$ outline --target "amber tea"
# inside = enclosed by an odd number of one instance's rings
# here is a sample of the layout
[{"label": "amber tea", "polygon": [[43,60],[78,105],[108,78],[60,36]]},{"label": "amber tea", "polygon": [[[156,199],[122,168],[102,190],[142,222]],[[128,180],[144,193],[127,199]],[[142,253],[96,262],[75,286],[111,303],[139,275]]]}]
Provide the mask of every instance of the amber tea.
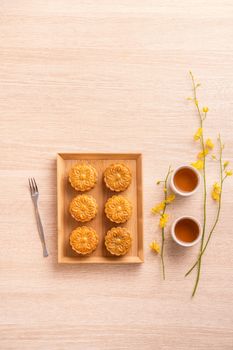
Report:
[{"label": "amber tea", "polygon": [[178,190],[185,192],[192,192],[198,185],[198,178],[195,172],[191,169],[187,167],[183,167],[185,168],[180,168],[174,175],[174,184]]},{"label": "amber tea", "polygon": [[182,241],[186,243],[190,243],[194,241],[198,238],[199,234],[199,227],[197,223],[191,219],[189,218],[183,218],[176,223],[175,228],[175,234],[178,240]]}]

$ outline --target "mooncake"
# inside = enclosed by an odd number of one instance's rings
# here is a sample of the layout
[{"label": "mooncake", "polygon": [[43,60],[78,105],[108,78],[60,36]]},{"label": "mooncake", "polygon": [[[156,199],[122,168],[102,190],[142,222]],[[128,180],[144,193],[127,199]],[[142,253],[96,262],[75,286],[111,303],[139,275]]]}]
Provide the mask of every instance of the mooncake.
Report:
[{"label": "mooncake", "polygon": [[72,231],[71,235],[70,236],[70,244],[73,250],[79,254],[83,255],[90,254],[95,250],[98,244],[99,240],[99,238],[96,232],[93,228],[85,226],[81,226],[83,227],[79,227]]},{"label": "mooncake", "polygon": [[128,252],[131,246],[132,242],[132,238],[129,231],[125,228],[119,227],[114,227],[108,231],[105,237],[105,245],[107,250],[113,255],[119,256],[124,255]]},{"label": "mooncake", "polygon": [[98,177],[97,171],[93,166],[89,164],[77,163],[70,169],[69,174],[69,181],[72,187],[81,192],[90,190],[94,187],[97,181],[97,177]]},{"label": "mooncake", "polygon": [[127,221],[130,217],[132,213],[132,206],[129,200],[124,197],[124,196],[119,195],[115,195],[110,198],[107,201],[105,205],[105,212],[108,219],[113,222],[118,223],[123,223]]},{"label": "mooncake", "polygon": [[71,201],[69,209],[71,216],[76,220],[80,222],[87,222],[94,218],[95,217],[97,213],[98,207],[97,203],[94,197],[93,197],[89,195],[83,194],[77,196]]},{"label": "mooncake", "polygon": [[104,172],[104,180],[107,187],[111,190],[117,192],[123,191],[127,189],[131,183],[132,177],[132,175],[130,169],[124,164],[119,163],[115,163],[107,167]]}]

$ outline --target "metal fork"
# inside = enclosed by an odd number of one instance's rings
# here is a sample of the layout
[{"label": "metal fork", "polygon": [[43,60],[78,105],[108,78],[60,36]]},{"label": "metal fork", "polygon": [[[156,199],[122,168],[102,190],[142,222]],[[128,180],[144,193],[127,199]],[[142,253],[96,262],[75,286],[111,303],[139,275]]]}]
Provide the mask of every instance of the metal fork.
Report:
[{"label": "metal fork", "polygon": [[32,201],[34,205],[35,212],[38,230],[40,239],[42,244],[43,252],[43,256],[46,257],[48,256],[48,252],[46,246],[44,232],[40,216],[38,207],[38,203],[39,193],[38,188],[36,182],[34,178],[28,178],[30,190]]}]

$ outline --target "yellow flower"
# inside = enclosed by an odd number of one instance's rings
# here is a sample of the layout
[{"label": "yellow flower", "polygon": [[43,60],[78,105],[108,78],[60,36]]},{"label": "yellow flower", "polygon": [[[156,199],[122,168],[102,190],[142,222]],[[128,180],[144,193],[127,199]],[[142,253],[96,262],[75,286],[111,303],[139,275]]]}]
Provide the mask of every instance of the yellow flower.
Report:
[{"label": "yellow flower", "polygon": [[206,148],[204,151],[203,153],[203,151],[198,153],[197,158],[202,159],[209,153],[209,150]]},{"label": "yellow flower", "polygon": [[225,168],[229,165],[229,161],[225,161],[223,165],[224,165],[224,169],[227,169]]},{"label": "yellow flower", "polygon": [[206,113],[210,110],[209,109],[208,107],[203,107],[203,112]]},{"label": "yellow flower", "polygon": [[213,199],[217,201],[219,201],[221,192],[221,187],[219,183],[215,182],[213,186],[212,192],[211,194]]},{"label": "yellow flower", "polygon": [[214,147],[214,145],[211,139],[209,137],[206,141],[206,148],[212,150]]},{"label": "yellow flower", "polygon": [[154,241],[152,242],[151,242],[149,246],[154,252],[159,253],[160,253],[160,248],[159,244],[155,241]]},{"label": "yellow flower", "polygon": [[167,198],[165,202],[168,204],[170,204],[175,198],[175,194],[170,194]]},{"label": "yellow flower", "polygon": [[164,209],[165,205],[165,204],[166,203],[162,202],[160,203],[151,209],[153,214],[158,214]]},{"label": "yellow flower", "polygon": [[159,226],[160,224],[160,228],[164,228],[166,225],[168,221],[169,215],[168,214],[164,214],[162,215],[161,216],[160,221]]},{"label": "yellow flower", "polygon": [[167,192],[167,188],[165,186],[164,188],[164,192]]},{"label": "yellow flower", "polygon": [[233,171],[231,170],[227,170],[229,171],[225,171],[226,176],[232,176],[233,175]]},{"label": "yellow flower", "polygon": [[198,128],[198,129],[194,136],[194,140],[196,141],[200,139],[202,135],[203,131],[202,128]]},{"label": "yellow flower", "polygon": [[202,170],[204,165],[203,160],[198,160],[195,162],[190,164],[192,165],[192,166],[199,170]]},{"label": "yellow flower", "polygon": [[194,99],[194,102],[197,107],[198,105],[198,100],[196,99]]},{"label": "yellow flower", "polygon": [[221,187],[219,183],[215,182],[213,186],[213,190],[214,189],[216,193],[220,194],[221,192]]}]

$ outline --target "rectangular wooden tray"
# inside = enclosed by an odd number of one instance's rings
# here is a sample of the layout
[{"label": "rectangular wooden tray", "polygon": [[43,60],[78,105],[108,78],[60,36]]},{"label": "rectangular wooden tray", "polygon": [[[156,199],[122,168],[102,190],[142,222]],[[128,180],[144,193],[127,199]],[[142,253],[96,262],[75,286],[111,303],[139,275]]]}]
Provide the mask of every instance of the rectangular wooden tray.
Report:
[{"label": "rectangular wooden tray", "polygon": [[[61,263],[115,263],[119,264],[130,263],[143,263],[143,212],[142,189],[142,154],[127,154],[73,153],[59,153],[57,156],[57,200],[58,222],[58,262]],[[80,193],[72,188],[68,180],[68,174],[71,166],[78,162],[87,162],[95,167],[98,172],[98,181],[95,187],[87,193],[95,197],[98,204],[98,213],[95,219],[85,224],[94,228],[99,235],[100,239],[98,247],[90,256],[85,257],[77,255],[71,248],[69,242],[69,237],[72,230],[79,226],[84,225],[74,220],[69,213],[69,204],[74,196]],[[106,217],[104,211],[104,206],[107,199],[116,193],[107,189],[103,180],[103,173],[107,166],[117,162],[122,162],[129,166],[132,172],[132,182],[128,189],[122,193],[125,196],[130,200],[133,206],[133,211],[131,217],[127,223],[120,225],[129,229],[132,236],[132,245],[131,249],[125,256],[119,257],[112,256],[106,249],[104,243],[104,238],[107,231],[112,227],[117,225],[109,221]]]}]

